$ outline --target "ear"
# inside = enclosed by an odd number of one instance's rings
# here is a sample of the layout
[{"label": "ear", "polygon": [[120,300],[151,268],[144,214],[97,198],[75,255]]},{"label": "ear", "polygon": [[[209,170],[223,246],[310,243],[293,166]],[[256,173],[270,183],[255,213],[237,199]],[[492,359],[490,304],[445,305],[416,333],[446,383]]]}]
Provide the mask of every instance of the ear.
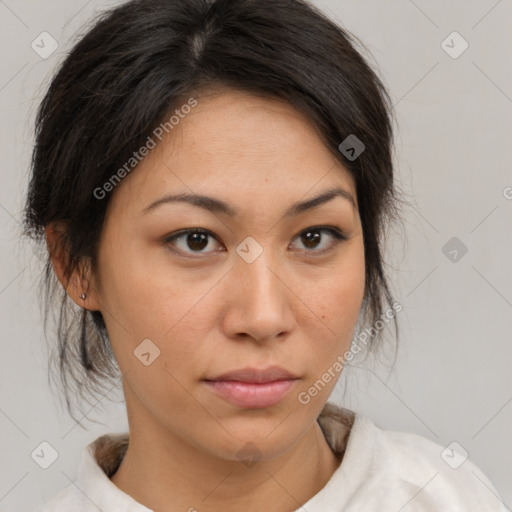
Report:
[{"label": "ear", "polygon": [[[101,310],[94,281],[91,270],[89,265],[84,263],[79,268],[73,269],[71,275],[66,275],[66,264],[68,257],[67,251],[64,244],[65,226],[62,222],[53,222],[46,226],[45,232],[47,245],[53,268],[57,277],[71,299],[80,307],[94,311]],[[81,299],[81,295],[85,293],[85,298]]]}]

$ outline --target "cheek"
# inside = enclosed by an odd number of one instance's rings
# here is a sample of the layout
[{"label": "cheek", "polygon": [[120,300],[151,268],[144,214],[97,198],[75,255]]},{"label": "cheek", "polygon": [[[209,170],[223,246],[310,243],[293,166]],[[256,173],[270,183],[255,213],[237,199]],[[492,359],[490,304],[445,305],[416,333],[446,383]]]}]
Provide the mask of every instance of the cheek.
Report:
[{"label": "cheek", "polygon": [[331,334],[329,338],[330,344],[340,345],[340,338],[350,337],[358,317],[364,296],[365,280],[365,273],[364,250],[362,243],[353,244],[343,255],[338,262],[315,283],[315,291],[311,296],[311,303],[312,309],[325,324],[327,331]]},{"label": "cheek", "polygon": [[[201,283],[198,276],[172,265],[166,260],[163,251],[151,251],[140,243],[127,242],[121,252],[119,243],[106,244],[100,256],[102,292],[101,302],[107,313],[113,317],[113,327],[117,332],[121,328],[136,339],[153,338],[161,338],[181,320],[206,291],[205,283]],[[116,236],[110,235],[115,242]]]},{"label": "cheek", "polygon": [[329,274],[316,282],[315,292],[307,302],[311,309],[316,315],[310,316],[310,321],[304,327],[307,331],[309,362],[309,369],[307,382],[303,389],[306,393],[311,388],[310,398],[321,401],[327,399],[343,369],[344,355],[350,348],[356,324],[361,308],[364,295],[365,279],[364,253],[362,247],[353,246],[351,251],[345,254],[342,263],[338,263]]},{"label": "cheek", "polygon": [[[204,367],[205,341],[215,328],[216,312],[220,302],[211,303],[218,276],[195,273],[171,266],[154,265],[149,259],[127,258],[114,265],[105,266],[105,303],[107,327],[115,356],[123,373],[130,372],[129,379],[140,398],[149,392],[152,397],[145,397],[149,402],[156,400],[185,406],[188,399],[179,383],[186,385],[194,375],[194,370]],[[146,366],[135,355],[150,352],[150,360],[154,358],[153,353],[158,355],[150,365]],[[142,350],[142,343],[146,343],[147,349]]]}]

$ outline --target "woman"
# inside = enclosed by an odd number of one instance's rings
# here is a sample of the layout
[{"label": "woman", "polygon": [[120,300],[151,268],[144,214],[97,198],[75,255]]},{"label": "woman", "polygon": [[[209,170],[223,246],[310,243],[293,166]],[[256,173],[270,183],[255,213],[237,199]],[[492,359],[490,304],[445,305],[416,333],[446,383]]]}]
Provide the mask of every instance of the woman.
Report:
[{"label": "woman", "polygon": [[[346,362],[358,351],[375,348],[382,333],[376,322],[395,322],[401,305],[393,299],[384,274],[381,242],[386,223],[396,217],[399,200],[393,180],[391,110],[386,89],[354,47],[352,37],[311,6],[299,0],[135,0],[107,12],[74,47],[53,80],[40,108],[26,216],[26,232],[48,243],[47,291],[62,290],[57,358],[70,412],[76,395],[99,395],[121,376],[129,423],[129,433],[103,435],[85,448],[76,480],[44,506],[43,511],[235,511],[506,510],[487,478],[467,459],[455,470],[440,457],[443,447],[417,435],[384,431],[363,416],[326,402]],[[369,325],[372,334],[352,343],[358,326]]]}]

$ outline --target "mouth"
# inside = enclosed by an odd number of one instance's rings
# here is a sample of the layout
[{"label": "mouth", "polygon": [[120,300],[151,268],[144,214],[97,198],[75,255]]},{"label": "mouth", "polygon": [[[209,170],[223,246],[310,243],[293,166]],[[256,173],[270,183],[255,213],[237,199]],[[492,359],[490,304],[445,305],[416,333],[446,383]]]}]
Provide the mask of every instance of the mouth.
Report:
[{"label": "mouth", "polygon": [[299,378],[284,368],[274,366],[261,370],[250,368],[246,368],[226,373],[212,378],[203,380],[211,391],[233,405],[243,408],[263,408],[275,405],[284,399]]}]

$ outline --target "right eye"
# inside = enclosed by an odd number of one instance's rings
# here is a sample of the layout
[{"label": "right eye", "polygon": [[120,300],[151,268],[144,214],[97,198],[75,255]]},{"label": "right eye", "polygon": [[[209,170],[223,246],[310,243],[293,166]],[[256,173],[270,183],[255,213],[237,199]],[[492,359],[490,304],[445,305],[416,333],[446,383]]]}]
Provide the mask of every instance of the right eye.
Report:
[{"label": "right eye", "polygon": [[181,252],[187,254],[208,254],[216,251],[207,251],[203,250],[210,246],[209,237],[217,240],[214,234],[207,230],[197,228],[193,229],[182,230],[165,238],[165,243],[177,248]]}]

